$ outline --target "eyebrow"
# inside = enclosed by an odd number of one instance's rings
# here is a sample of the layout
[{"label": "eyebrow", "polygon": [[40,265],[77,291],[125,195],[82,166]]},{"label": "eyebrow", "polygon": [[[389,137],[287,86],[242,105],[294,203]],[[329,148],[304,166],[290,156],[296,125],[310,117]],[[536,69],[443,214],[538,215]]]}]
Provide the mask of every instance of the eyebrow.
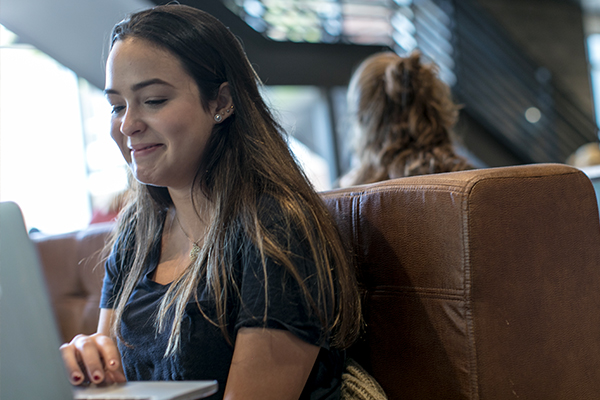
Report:
[{"label": "eyebrow", "polygon": [[[171,84],[158,78],[143,81],[135,84],[131,86],[131,90],[135,92],[140,90],[148,86],[153,85],[161,85],[172,86]],[[108,88],[104,90],[104,95],[111,94],[118,94],[120,93],[116,90],[109,88]]]}]

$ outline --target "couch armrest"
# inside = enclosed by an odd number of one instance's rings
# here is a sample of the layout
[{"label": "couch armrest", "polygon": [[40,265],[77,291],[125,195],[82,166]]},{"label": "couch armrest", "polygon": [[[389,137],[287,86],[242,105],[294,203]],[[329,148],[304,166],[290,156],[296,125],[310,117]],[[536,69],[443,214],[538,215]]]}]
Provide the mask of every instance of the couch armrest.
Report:
[{"label": "couch armrest", "polygon": [[545,164],[477,170],[404,178],[323,193],[323,198],[339,225],[343,239],[352,245],[364,298],[363,309],[367,325],[363,340],[351,349],[352,354],[375,376],[391,399],[506,399],[510,398],[545,399],[594,399],[600,392],[600,226],[595,194],[591,182],[581,171],[564,165]]},{"label": "couch armrest", "polygon": [[59,235],[32,234],[32,239],[37,247],[43,269],[61,337],[65,342],[69,341],[77,334],[81,333],[90,334],[96,332],[99,313],[99,304],[102,281],[104,274],[104,267],[101,255],[105,241],[111,232],[114,225],[110,222],[91,226],[83,230]]}]

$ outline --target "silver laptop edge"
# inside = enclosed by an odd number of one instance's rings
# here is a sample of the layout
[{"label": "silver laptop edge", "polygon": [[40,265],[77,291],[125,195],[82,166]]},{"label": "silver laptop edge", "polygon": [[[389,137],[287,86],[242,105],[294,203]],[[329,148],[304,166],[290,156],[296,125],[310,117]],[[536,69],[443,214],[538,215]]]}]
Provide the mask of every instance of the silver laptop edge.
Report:
[{"label": "silver laptop edge", "polygon": [[[17,204],[10,202],[0,202],[0,399],[5,400],[41,399],[50,400],[73,399],[74,395],[79,399],[109,398],[114,399],[189,400],[203,398],[217,392],[217,381],[143,382],[134,382],[110,387],[78,388],[74,390],[68,379],[59,349],[60,341],[56,324],[36,248],[27,234],[22,214]],[[123,392],[123,396],[117,397],[119,392]]]}]

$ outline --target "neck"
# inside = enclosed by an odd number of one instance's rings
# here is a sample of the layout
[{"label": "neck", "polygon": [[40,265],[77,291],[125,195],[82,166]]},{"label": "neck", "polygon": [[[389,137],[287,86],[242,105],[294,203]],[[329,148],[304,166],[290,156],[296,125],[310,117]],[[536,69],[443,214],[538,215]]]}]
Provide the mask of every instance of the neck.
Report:
[{"label": "neck", "polygon": [[210,215],[211,205],[208,199],[202,194],[198,195],[193,204],[189,190],[183,191],[177,191],[169,189],[170,194],[173,202],[173,208],[172,212],[176,215],[183,230],[194,242],[202,237],[208,228],[207,224],[210,222]]}]

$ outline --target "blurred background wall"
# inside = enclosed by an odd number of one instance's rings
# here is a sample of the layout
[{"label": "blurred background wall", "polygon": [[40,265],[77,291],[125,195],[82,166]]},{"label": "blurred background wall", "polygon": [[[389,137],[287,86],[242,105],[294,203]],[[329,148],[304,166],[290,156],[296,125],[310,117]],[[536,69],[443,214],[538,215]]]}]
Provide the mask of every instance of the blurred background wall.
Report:
[{"label": "blurred background wall", "polygon": [[[265,87],[264,91],[290,135],[290,146],[319,190],[328,189],[338,176],[347,170],[351,162],[345,101],[346,85],[353,70],[363,58],[377,51],[390,50],[405,54],[417,49],[440,67],[440,76],[451,86],[454,97],[463,107],[457,129],[462,151],[479,168],[541,162],[563,162],[582,144],[598,141],[597,116],[600,102],[595,99],[600,63],[600,0],[197,0],[179,1],[206,10],[219,18],[240,38]],[[3,0],[0,4],[0,60],[0,200],[16,200],[23,208],[29,227],[49,232],[73,230],[90,223],[93,213],[106,208],[114,196],[126,186],[125,166],[108,136],[108,108],[103,96],[105,54],[111,27],[130,12],[162,3],[148,0]]]}]

